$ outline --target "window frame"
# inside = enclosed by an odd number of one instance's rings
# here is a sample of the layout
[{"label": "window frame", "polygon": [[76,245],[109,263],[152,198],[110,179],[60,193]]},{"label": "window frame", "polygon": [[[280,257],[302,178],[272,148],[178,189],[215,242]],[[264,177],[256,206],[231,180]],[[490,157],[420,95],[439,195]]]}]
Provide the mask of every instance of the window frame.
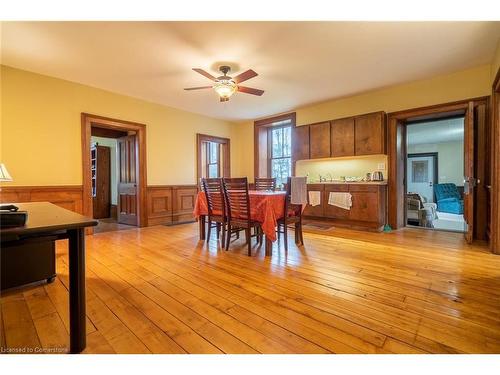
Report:
[{"label": "window frame", "polygon": [[[269,140],[269,128],[284,126],[291,128],[291,175],[294,176],[295,172],[293,156],[293,135],[296,124],[296,113],[294,112],[259,120],[254,121],[254,178],[263,177],[270,177],[270,161],[269,152],[270,154],[268,138]],[[285,121],[289,119],[289,123],[285,124],[281,124],[273,125],[276,123]]]},{"label": "window frame", "polygon": [[[203,164],[202,166],[203,143],[208,142],[219,143],[218,166],[218,175],[221,177],[231,178],[230,159],[230,139],[228,138],[220,137],[197,133],[196,135],[197,143],[197,182],[199,182],[203,175]],[[209,149],[204,157],[208,157]],[[208,170],[209,169],[205,170],[207,177],[208,175]],[[208,169],[208,162],[207,167]]]},{"label": "window frame", "polygon": [[[210,141],[206,141],[203,143],[207,143],[205,159],[206,161],[206,169],[205,171],[207,178],[211,178],[210,175],[210,165],[217,165],[217,178],[221,177],[221,158],[222,150],[221,143],[217,142]],[[211,149],[212,145],[217,145],[217,158],[216,163],[212,162],[212,156]]]},{"label": "window frame", "polygon": [[[268,173],[267,177],[272,177],[272,164],[273,160],[286,159],[290,159],[290,175],[292,175],[292,144],[291,146],[292,128],[293,126],[291,122],[284,124],[280,124],[269,126],[267,130],[268,134],[267,136],[268,144],[268,156],[267,161],[268,165],[267,169]],[[287,156],[274,157],[273,152],[273,140],[272,135],[273,131],[280,129],[284,129],[286,128],[290,128],[290,154]],[[284,140],[284,137],[282,133],[282,140]],[[283,147],[282,149],[282,156],[283,154]]]}]

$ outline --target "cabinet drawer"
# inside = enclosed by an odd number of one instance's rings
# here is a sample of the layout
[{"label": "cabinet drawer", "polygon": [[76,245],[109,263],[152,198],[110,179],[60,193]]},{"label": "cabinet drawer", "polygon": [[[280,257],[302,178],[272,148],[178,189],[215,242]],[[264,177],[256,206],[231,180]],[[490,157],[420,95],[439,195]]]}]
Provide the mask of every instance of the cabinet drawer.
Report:
[{"label": "cabinet drawer", "polygon": [[325,187],[325,191],[340,192],[345,192],[349,191],[349,185],[347,184],[326,184]]},{"label": "cabinet drawer", "polygon": [[354,192],[378,192],[380,188],[380,186],[378,185],[350,185],[349,187],[349,191]]}]

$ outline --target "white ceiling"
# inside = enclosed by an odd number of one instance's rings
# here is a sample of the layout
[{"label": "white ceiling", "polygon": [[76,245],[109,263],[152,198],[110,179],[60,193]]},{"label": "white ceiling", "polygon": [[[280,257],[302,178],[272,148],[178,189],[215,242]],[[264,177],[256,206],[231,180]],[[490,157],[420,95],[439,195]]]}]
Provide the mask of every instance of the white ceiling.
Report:
[{"label": "white ceiling", "polygon": [[[369,90],[457,71],[491,62],[500,34],[500,22],[207,22],[2,22],[2,60],[3,64],[92,86],[213,117],[234,120],[253,119],[283,112],[308,104],[358,93]],[[192,67],[202,68],[216,75],[217,62],[229,62],[234,75],[249,68],[260,74],[243,85],[266,90],[262,97],[236,93],[228,103],[220,103],[212,90],[185,92],[183,87],[202,86],[211,83],[206,78],[192,71]]]},{"label": "white ceiling", "polygon": [[454,118],[452,119],[447,119],[415,124],[407,126],[407,141],[408,145],[427,144],[431,144],[463,141],[464,137],[464,118]]}]

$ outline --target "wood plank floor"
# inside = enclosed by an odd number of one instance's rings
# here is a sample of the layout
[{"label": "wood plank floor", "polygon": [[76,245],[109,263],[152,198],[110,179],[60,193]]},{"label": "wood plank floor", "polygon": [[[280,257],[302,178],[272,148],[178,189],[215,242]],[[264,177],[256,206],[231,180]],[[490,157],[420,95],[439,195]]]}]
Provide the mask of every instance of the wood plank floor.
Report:
[{"label": "wood plank floor", "polygon": [[[198,241],[197,224],[188,224],[170,227],[161,226],[96,234],[87,238],[87,353],[500,353],[500,256],[491,255],[484,244],[466,245],[459,234],[410,229],[386,233],[368,233],[336,228],[327,234],[305,233],[305,246],[298,248],[291,244],[288,253],[275,243],[272,257],[265,257],[263,248],[255,246],[252,257],[248,257],[242,240],[235,242],[229,252],[221,250],[214,239],[209,245]],[[1,295],[0,344],[2,352],[30,347],[33,352],[66,353],[68,345],[68,265],[66,243],[60,242],[57,247],[57,278],[54,283],[10,291]]]}]

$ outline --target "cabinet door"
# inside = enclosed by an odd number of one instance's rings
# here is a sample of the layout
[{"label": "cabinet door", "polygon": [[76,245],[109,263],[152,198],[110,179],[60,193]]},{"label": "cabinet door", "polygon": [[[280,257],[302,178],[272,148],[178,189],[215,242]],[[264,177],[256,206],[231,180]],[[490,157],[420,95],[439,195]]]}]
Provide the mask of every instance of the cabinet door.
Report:
[{"label": "cabinet door", "polygon": [[350,220],[370,222],[378,222],[379,220],[380,207],[379,194],[379,190],[377,186],[351,186],[350,191],[352,195],[352,205],[349,216]]},{"label": "cabinet door", "polygon": [[309,191],[317,191],[320,193],[320,197],[321,201],[319,205],[313,206],[309,204],[307,204],[303,212],[303,215],[307,216],[322,217],[324,216],[324,198],[323,194],[324,186],[323,184],[309,184],[307,185],[308,197],[308,203],[309,201]]},{"label": "cabinet door", "polygon": [[310,125],[310,159],[321,158],[329,158],[331,153],[330,148],[330,122],[321,123]]},{"label": "cabinet door", "polygon": [[355,152],[354,145],[354,118],[349,118],[345,119],[336,120],[331,122],[331,157],[349,156],[353,156]]},{"label": "cabinet door", "polygon": [[355,155],[362,155],[381,154],[385,153],[385,132],[384,113],[380,112],[355,117]]},{"label": "cabinet door", "polygon": [[309,126],[300,126],[296,127],[292,127],[292,158],[294,161],[299,160],[304,160],[309,159],[310,155],[309,154]]},{"label": "cabinet door", "polygon": [[328,203],[330,192],[348,192],[348,185],[327,184],[325,187],[324,198],[324,202],[325,206],[324,213],[326,217],[336,219],[345,219],[349,218],[349,214],[350,210],[347,210],[336,206],[330,205]]}]

